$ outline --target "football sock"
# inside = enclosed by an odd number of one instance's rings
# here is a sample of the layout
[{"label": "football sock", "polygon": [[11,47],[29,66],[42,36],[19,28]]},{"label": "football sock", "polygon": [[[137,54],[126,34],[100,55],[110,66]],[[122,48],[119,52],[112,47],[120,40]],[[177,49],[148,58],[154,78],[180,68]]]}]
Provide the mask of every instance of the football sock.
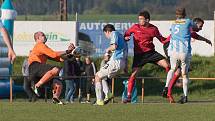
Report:
[{"label": "football sock", "polygon": [[170,69],[168,73],[167,74],[166,84],[165,87],[168,87],[171,79],[172,79],[174,72],[175,71],[171,69],[171,71]]},{"label": "football sock", "polygon": [[135,77],[133,76],[131,76],[128,81],[128,91],[127,95],[130,96],[131,96],[132,91],[134,86],[135,81]]},{"label": "football sock", "polygon": [[169,65],[168,67],[165,68],[166,73],[168,73],[170,69]]},{"label": "football sock", "polygon": [[173,78],[172,78],[168,87],[168,95],[171,95],[172,93],[172,89],[174,85],[180,76],[175,74],[174,74]]},{"label": "football sock", "polygon": [[96,82],[95,85],[95,89],[97,100],[101,100],[100,101],[104,98],[103,97],[102,93],[103,95],[102,90],[102,83],[100,82]]},{"label": "football sock", "polygon": [[108,95],[109,89],[108,84],[106,80],[107,79],[102,79],[102,85],[103,91],[106,97],[107,93]]},{"label": "football sock", "polygon": [[184,96],[187,96],[188,94],[188,78],[183,78],[183,88]]}]

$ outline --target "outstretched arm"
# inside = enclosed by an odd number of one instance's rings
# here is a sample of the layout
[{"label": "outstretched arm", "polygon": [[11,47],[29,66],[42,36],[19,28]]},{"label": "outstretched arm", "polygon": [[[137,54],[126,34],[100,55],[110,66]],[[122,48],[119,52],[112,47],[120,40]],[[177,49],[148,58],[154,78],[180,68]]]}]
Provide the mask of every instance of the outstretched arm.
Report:
[{"label": "outstretched arm", "polygon": [[191,35],[191,37],[195,39],[200,41],[204,41],[212,46],[212,42],[206,38],[200,35],[195,32],[192,32]]},{"label": "outstretched arm", "polygon": [[16,55],[12,47],[11,41],[7,31],[3,26],[2,28],[0,28],[3,38],[4,41],[8,48],[8,57],[12,63],[15,59],[16,57]]},{"label": "outstretched arm", "polygon": [[75,48],[74,44],[71,43],[68,47],[69,48],[65,51],[55,51],[50,48],[44,44],[45,45],[42,45],[41,49],[42,47],[42,53],[46,55],[51,58],[52,58],[57,61],[63,61],[65,60],[61,57],[63,56],[71,53],[74,48]]}]

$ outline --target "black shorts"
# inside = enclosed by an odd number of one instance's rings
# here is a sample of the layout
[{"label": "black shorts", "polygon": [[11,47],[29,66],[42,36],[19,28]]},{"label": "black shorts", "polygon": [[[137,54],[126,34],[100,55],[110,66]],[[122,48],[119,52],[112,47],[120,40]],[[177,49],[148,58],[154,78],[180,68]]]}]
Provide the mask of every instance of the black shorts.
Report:
[{"label": "black shorts", "polygon": [[157,64],[155,63],[161,60],[166,58],[165,57],[161,55],[161,54],[154,50],[151,50],[153,51],[149,51],[141,54],[134,54],[133,61],[133,66],[132,64],[133,69],[135,67],[141,67],[145,65],[147,63],[152,63]]},{"label": "black shorts", "polygon": [[55,67],[59,68],[60,69],[59,67],[47,64],[42,64],[38,62],[33,62],[29,67],[29,77],[31,81],[37,82],[41,79],[39,78],[42,78],[46,73],[47,72],[54,68]]}]

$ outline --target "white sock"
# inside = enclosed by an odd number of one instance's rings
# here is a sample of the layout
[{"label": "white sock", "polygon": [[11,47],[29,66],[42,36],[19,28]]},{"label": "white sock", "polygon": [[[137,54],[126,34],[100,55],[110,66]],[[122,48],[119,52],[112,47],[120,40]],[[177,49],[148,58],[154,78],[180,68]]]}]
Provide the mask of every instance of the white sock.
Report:
[{"label": "white sock", "polygon": [[108,82],[107,84],[106,78],[104,79],[102,79],[102,83],[103,91],[105,95],[106,97],[109,91]]},{"label": "white sock", "polygon": [[187,77],[185,78],[183,78],[183,88],[184,96],[187,96],[188,94],[188,83],[189,81]]},{"label": "white sock", "polygon": [[100,82],[96,82],[95,85],[95,89],[97,100],[101,100],[99,101],[103,100],[103,96],[102,87],[102,83]]},{"label": "white sock", "polygon": [[167,75],[166,83],[165,87],[168,87],[171,79],[172,79],[174,74],[174,70],[170,69]]}]

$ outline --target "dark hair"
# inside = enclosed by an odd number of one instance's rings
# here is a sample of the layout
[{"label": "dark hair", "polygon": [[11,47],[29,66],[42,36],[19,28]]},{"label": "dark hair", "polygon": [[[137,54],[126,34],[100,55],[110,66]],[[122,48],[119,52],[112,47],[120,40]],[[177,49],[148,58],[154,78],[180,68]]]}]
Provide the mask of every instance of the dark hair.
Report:
[{"label": "dark hair", "polygon": [[186,14],[185,8],[181,7],[177,7],[179,8],[176,8],[176,16],[179,18],[183,18],[187,15]]},{"label": "dark hair", "polygon": [[193,22],[196,23],[202,22],[204,25],[204,20],[200,18],[195,18],[194,17]]},{"label": "dark hair", "polygon": [[115,31],[115,27],[111,24],[108,24],[104,26],[103,31],[104,32],[110,31],[109,32]]},{"label": "dark hair", "polygon": [[142,16],[146,19],[150,20],[150,15],[148,11],[144,10],[139,12],[138,16]]}]

